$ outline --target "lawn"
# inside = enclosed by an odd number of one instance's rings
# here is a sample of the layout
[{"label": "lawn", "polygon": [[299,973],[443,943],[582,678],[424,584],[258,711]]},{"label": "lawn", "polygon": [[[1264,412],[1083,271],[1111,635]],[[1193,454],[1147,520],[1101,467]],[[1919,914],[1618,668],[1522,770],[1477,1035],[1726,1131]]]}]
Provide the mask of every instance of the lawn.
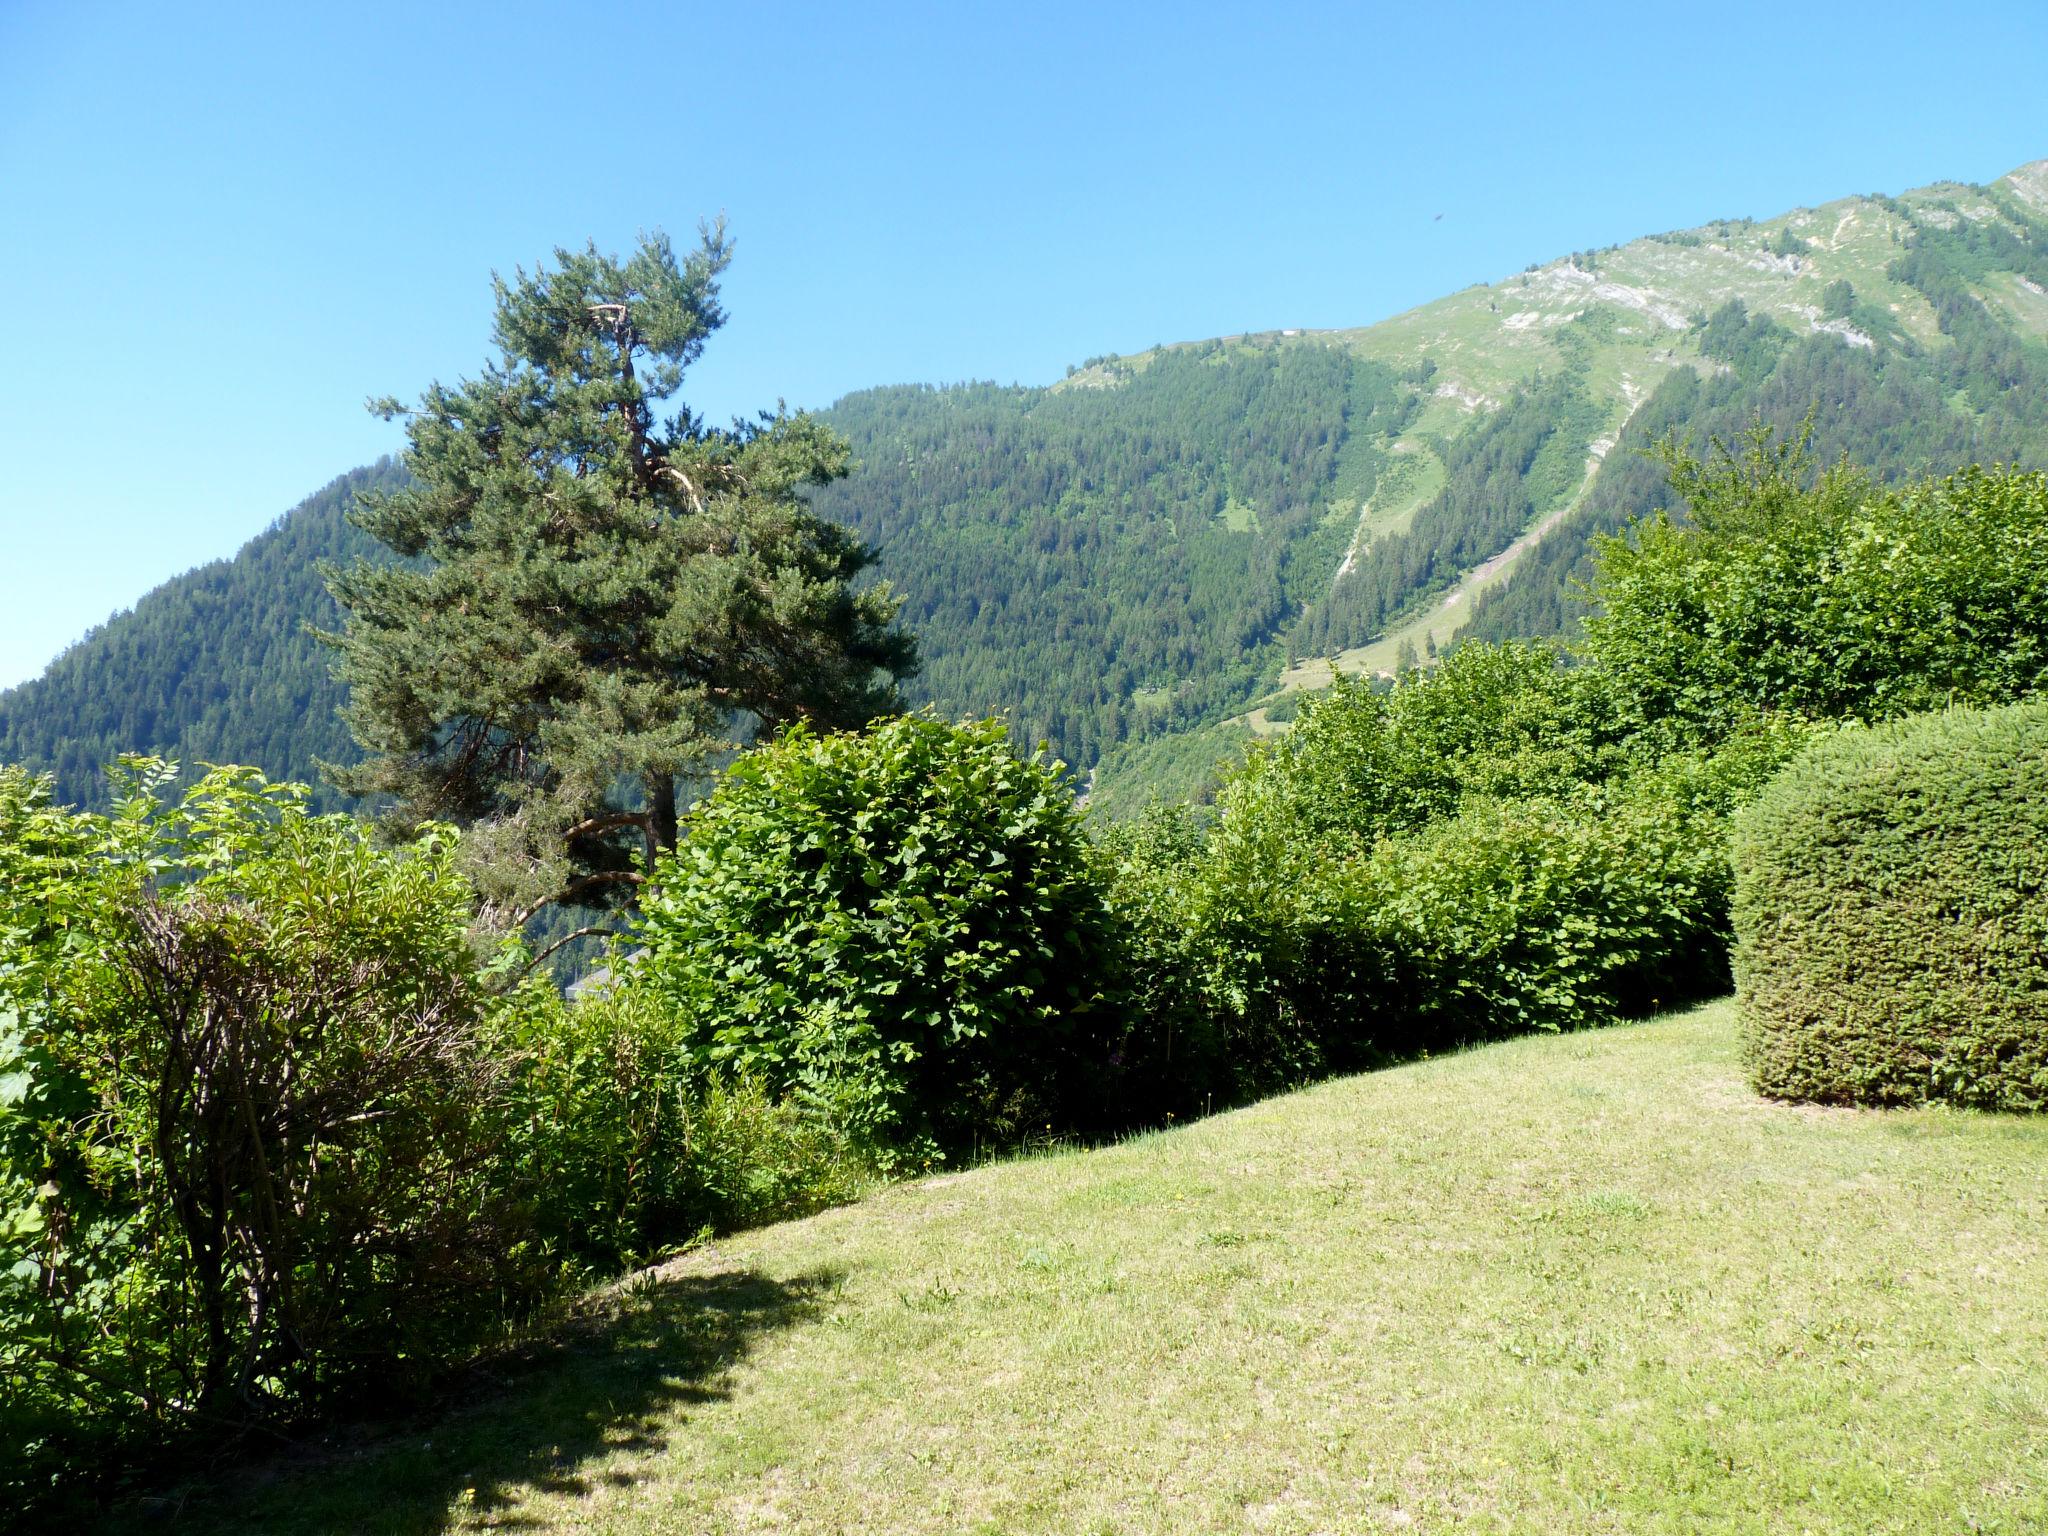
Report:
[{"label": "lawn", "polygon": [[892,1188],[856,1206],[721,1242],[628,1285],[556,1351],[477,1379],[452,1411],[380,1437],[341,1436],[187,1498],[177,1530],[648,1532],[2018,1532],[2048,1527],[2048,1122],[1961,1113],[1824,1111],[1761,1103],[1743,1085],[1729,1004],[1579,1036],[1530,1039],[1330,1084],[1106,1150],[1045,1156]]}]

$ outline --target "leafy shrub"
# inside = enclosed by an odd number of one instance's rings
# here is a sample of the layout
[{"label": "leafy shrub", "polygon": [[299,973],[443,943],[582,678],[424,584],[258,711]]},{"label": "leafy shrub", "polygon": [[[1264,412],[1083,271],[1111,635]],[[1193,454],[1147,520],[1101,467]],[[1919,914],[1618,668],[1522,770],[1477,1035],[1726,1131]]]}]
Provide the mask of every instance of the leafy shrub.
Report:
[{"label": "leafy shrub", "polygon": [[508,1166],[514,1185],[541,1192],[533,1215],[540,1241],[574,1272],[602,1273],[642,1261],[708,1231],[727,1231],[803,1214],[855,1197],[866,1184],[865,1168],[828,1126],[787,1101],[777,1102],[758,1082],[706,1071],[693,1061],[688,1030],[673,1012],[630,984],[574,1004],[537,996],[507,1021],[498,1046],[512,1066],[507,1092]]},{"label": "leafy shrub", "polygon": [[702,1068],[672,1015],[630,988],[570,1007],[539,981],[515,986],[516,948],[481,965],[468,928],[473,899],[444,832],[386,851],[353,819],[308,815],[304,791],[240,769],[215,770],[170,807],[159,800],[173,770],[137,761],[112,816],[73,814],[50,805],[47,781],[0,769],[0,1434],[14,1454],[0,1464],[0,1498],[42,1512],[144,1454],[304,1418],[345,1397],[406,1391],[501,1332],[568,1278],[614,1268],[696,1235],[803,1212],[859,1192],[865,1171],[828,1127],[754,1083]]},{"label": "leafy shrub", "polygon": [[[1136,1014],[1148,1021],[1131,1059],[1158,1062],[1175,1046],[1164,1082],[1210,1099],[1241,1098],[1309,1077],[1525,1031],[1575,1028],[1713,993],[1727,984],[1727,815],[1783,762],[1797,736],[1784,731],[1744,735],[1712,755],[1685,755],[1561,793],[1511,798],[1465,793],[1456,811],[1387,837],[1309,836],[1261,797],[1284,777],[1241,781],[1212,829],[1165,815],[1103,838],[1111,903],[1124,920]],[[1319,760],[1305,753],[1286,774]]]},{"label": "leafy shrub", "polygon": [[1569,668],[1555,646],[1533,642],[1461,645],[1431,671],[1409,673],[1389,692],[1340,675],[1328,691],[1304,701],[1295,730],[1254,750],[1224,798],[1237,822],[1277,821],[1292,838],[1369,846],[1373,838],[1411,831],[1453,814],[1467,795],[1512,798],[1565,792],[1624,768],[1628,760],[1605,721],[1604,677],[1590,670]]},{"label": "leafy shrub", "polygon": [[1610,683],[1616,721],[1629,731],[1668,746],[1715,741],[1762,714],[1787,713],[1815,720],[1892,718],[1953,703],[1984,705],[2014,701],[2048,682],[2048,474],[1974,469],[1891,493],[1846,468],[1808,476],[1799,440],[1773,443],[1762,428],[1743,448],[1703,464],[1674,451],[1669,456],[1673,484],[1691,510],[1687,521],[1661,514],[1598,546],[1596,593],[1602,608],[1586,621],[1586,654]]},{"label": "leafy shrub", "polygon": [[1242,1098],[1265,1075],[1243,1052],[1244,1029],[1232,1027],[1213,1000],[1221,951],[1211,927],[1195,909],[1208,851],[1208,829],[1192,807],[1157,804],[1133,821],[1092,822],[1091,854],[1117,936],[1117,991],[1126,1004],[1119,1011],[1106,1056],[1120,1119],[1126,1124],[1147,1124]]},{"label": "leafy shrub", "polygon": [[1111,939],[1073,804],[1054,763],[1013,754],[1000,721],[957,726],[916,715],[879,721],[865,732],[821,737],[799,727],[740,759],[692,814],[677,853],[662,862],[642,908],[643,983],[682,1020],[692,1060],[823,1101],[859,1141],[890,1157],[950,1153],[1084,1118],[1105,1066],[1097,1022],[1104,1015]]},{"label": "leafy shrub", "polygon": [[1758,1089],[1774,1096],[1838,1103],[1907,1104],[1935,1099],[2006,1109],[2048,1108],[2048,704],[2032,703],[1984,711],[1957,711],[1871,728],[1850,728],[1817,743],[1738,818],[1735,845],[1736,974],[1750,1069]]},{"label": "leafy shrub", "polygon": [[512,1204],[489,1173],[496,1066],[476,1046],[489,1004],[465,933],[470,901],[442,836],[384,853],[349,818],[309,816],[299,789],[266,784],[250,770],[215,770],[170,808],[152,795],[169,770],[143,766],[113,817],[74,816],[48,806],[46,787],[15,772],[0,774],[0,1007],[9,1015],[0,1103],[0,1416],[28,1445],[11,1470],[25,1499],[80,1449],[286,1420],[374,1381],[383,1390],[458,1354],[536,1295],[539,1279]]},{"label": "leafy shrub", "polygon": [[1711,994],[1726,984],[1727,863],[1723,849],[1725,822],[1712,781],[1717,765],[1681,760],[1608,789],[1559,799],[1470,800],[1460,814],[1407,839],[1385,843],[1352,870],[1335,909],[1363,945],[1379,952],[1386,980],[1373,1051],[1394,1056],[1526,1032],[1575,1029]]},{"label": "leafy shrub", "polygon": [[1102,829],[1097,844],[1108,902],[1116,916],[1127,1027],[1112,1053],[1121,1086],[1120,1100],[1134,1120],[1152,1120],[1238,1100],[1317,1075],[1328,1069],[1315,1031],[1302,1024],[1295,980],[1309,974],[1308,927],[1298,914],[1306,882],[1318,874],[1311,845],[1292,841],[1270,821],[1238,827],[1204,826],[1185,810],[1159,808],[1138,823]]},{"label": "leafy shrub", "polygon": [[[1323,697],[1306,703],[1293,733],[1255,752],[1224,798],[1191,927],[1214,936],[1222,999],[1262,1043],[1248,1057],[1290,1071],[1360,1065],[1453,1037],[1479,1038],[1488,1028],[1470,1019],[1449,1034],[1429,1021],[1432,1007],[1447,1001],[1422,954],[1431,947],[1479,943],[1478,914],[1431,902],[1434,890],[1460,888],[1463,901],[1495,877],[1518,906],[1492,912],[1505,929],[1526,933],[1563,916],[1528,907],[1550,869],[1545,847],[1562,856],[1588,843],[1590,821],[1573,810],[1569,833],[1547,834],[1526,871],[1487,862],[1483,818],[1524,802],[1545,802],[1536,825],[1556,821],[1555,803],[1584,798],[1633,762],[1605,724],[1600,675],[1566,666],[1559,650],[1544,644],[1462,645],[1431,671],[1410,674],[1388,693],[1342,679]],[[1464,956],[1471,975],[1443,986],[1482,985],[1491,950]]]}]

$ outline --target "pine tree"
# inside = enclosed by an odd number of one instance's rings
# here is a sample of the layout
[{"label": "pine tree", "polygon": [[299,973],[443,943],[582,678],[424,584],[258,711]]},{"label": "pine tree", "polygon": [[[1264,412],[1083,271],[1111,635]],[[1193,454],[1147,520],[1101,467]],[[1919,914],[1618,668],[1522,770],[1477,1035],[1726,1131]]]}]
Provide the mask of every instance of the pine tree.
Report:
[{"label": "pine tree", "polygon": [[851,533],[812,514],[800,492],[847,474],[849,446],[806,415],[779,412],[718,430],[683,408],[656,419],[724,317],[717,286],[732,251],[721,221],[680,261],[666,236],[647,237],[629,260],[558,249],[555,268],[494,279],[496,361],[479,378],[430,387],[411,411],[392,398],[370,402],[374,413],[405,420],[412,488],[363,498],[351,520],[403,559],[325,571],[347,623],[327,640],[351,697],[345,716],[367,760],[328,774],[347,793],[380,797],[399,828],[439,819],[463,825],[473,874],[492,916],[518,923],[551,902],[603,907],[627,901],[659,850],[676,845],[679,786],[744,745],[756,730],[800,718],[828,728],[857,725],[896,707],[895,682],[915,668],[912,641],[892,627],[899,603],[885,586],[854,587],[871,556]]}]

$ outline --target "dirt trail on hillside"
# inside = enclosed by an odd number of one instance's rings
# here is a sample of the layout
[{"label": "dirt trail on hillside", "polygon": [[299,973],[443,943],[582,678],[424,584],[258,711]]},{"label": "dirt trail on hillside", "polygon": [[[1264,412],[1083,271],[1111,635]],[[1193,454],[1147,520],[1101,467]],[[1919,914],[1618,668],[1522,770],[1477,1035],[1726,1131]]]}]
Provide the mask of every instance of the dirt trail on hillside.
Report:
[{"label": "dirt trail on hillside", "polygon": [[1472,569],[1448,593],[1442,606],[1448,608],[1488,584],[1580,505],[1591,486],[1599,468],[1648,395],[1625,374],[1622,381],[1623,397],[1629,409],[1611,435],[1596,440],[1591,444],[1581,484],[1571,497],[1516,538],[1509,546]]}]

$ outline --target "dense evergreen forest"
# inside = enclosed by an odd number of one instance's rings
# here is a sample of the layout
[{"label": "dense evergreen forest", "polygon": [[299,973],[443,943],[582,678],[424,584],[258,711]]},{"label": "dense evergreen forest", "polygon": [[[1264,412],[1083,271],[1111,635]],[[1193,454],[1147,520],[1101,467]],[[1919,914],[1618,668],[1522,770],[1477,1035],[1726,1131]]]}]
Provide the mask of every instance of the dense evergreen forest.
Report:
[{"label": "dense evergreen forest", "polygon": [[1583,385],[1582,370],[1572,369],[1520,391],[1467,434],[1438,450],[1447,471],[1447,485],[1418,510],[1409,528],[1371,543],[1356,562],[1332,582],[1325,600],[1308,608],[1297,629],[1293,648],[1297,654],[1330,655],[1374,639],[1405,606],[1436,593],[1467,570],[1503,550],[1535,518],[1571,494],[1601,416]]},{"label": "dense evergreen forest", "polygon": [[389,459],[342,475],[284,515],[230,559],[214,561],[160,586],[59,655],[42,676],[0,695],[0,760],[55,774],[60,801],[97,804],[104,799],[103,768],[123,752],[157,751],[186,762],[254,763],[273,776],[319,784],[319,761],[352,758],[355,748],[336,712],[343,698],[321,647],[306,632],[307,623],[331,626],[339,619],[318,572],[320,561],[351,559],[372,549],[372,541],[344,520],[358,493],[401,485],[404,472]]},{"label": "dense evergreen forest", "polygon": [[[1254,335],[1092,360],[1055,386],[899,386],[856,392],[820,415],[850,441],[859,467],[815,502],[874,546],[924,658],[907,694],[950,715],[1004,712],[1020,742],[1042,741],[1082,773],[1104,762],[1155,785],[1202,783],[1205,755],[1245,739],[1240,718],[1292,662],[1362,646],[1435,605],[1483,564],[1507,562],[1508,578],[1478,594],[1462,633],[1497,639],[1571,630],[1590,539],[1670,500],[1662,466],[1645,451],[1662,438],[1731,438],[1758,417],[1790,429],[1810,417],[1816,458],[1848,458],[1889,480],[1974,462],[2048,463],[2048,225],[2037,175],[1984,188],[1944,187],[1799,211],[1767,226],[1736,220],[1575,256],[1359,332]],[[254,763],[277,776],[316,779],[318,761],[352,758],[326,656],[304,631],[335,617],[315,567],[367,547],[343,515],[357,491],[393,484],[403,471],[388,462],[341,477],[227,560],[169,582],[68,650],[43,677],[0,696],[0,759],[56,773],[61,799],[96,802],[99,766],[122,750]]]},{"label": "dense evergreen forest", "polygon": [[1006,711],[1026,737],[1045,737],[1067,761],[1085,767],[1124,738],[1198,723],[1250,697],[1280,664],[1287,623],[1328,580],[1350,531],[1331,515],[1332,486],[1348,443],[1404,411],[1404,393],[1388,371],[1338,348],[1214,343],[1156,353],[1142,369],[1115,369],[1108,385],[1049,390],[984,386],[878,389],[841,400],[828,419],[853,441],[860,471],[819,496],[820,509],[855,526],[880,552],[882,570],[909,596],[903,618],[919,635],[926,659],[921,690],[946,713]]}]

